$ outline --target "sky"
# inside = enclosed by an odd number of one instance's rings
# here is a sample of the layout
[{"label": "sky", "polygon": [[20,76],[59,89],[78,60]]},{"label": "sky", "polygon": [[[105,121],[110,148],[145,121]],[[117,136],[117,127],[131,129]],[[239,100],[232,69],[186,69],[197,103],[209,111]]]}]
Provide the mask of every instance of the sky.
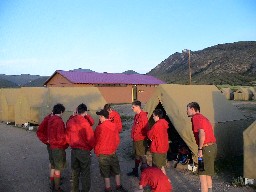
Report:
[{"label": "sky", "polygon": [[251,0],[0,0],[0,74],[15,75],[23,74],[42,75],[51,75],[57,70],[70,70],[79,68],[88,69],[98,72],[121,73],[129,69],[144,74],[154,68],[164,60],[176,52],[180,52],[184,49],[196,51],[219,44],[241,41],[256,41],[256,0]]}]

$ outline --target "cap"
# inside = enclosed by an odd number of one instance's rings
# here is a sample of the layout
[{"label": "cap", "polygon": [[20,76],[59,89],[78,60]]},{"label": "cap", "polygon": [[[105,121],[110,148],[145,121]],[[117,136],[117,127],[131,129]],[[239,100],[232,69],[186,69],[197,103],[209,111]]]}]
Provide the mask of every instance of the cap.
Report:
[{"label": "cap", "polygon": [[95,113],[98,115],[100,115],[106,117],[104,118],[109,118],[109,112],[106,110],[102,109],[98,112]]}]

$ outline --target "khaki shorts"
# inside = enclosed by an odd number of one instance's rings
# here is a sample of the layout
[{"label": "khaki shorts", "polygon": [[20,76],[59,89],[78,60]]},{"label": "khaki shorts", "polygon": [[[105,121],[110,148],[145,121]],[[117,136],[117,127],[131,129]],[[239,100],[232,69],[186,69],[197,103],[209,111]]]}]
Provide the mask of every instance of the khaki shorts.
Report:
[{"label": "khaki shorts", "polygon": [[147,148],[147,144],[146,140],[141,140],[143,141],[135,141],[134,140],[133,145],[135,156],[135,158],[139,159],[137,158],[144,156],[146,153]]},{"label": "khaki shorts", "polygon": [[152,164],[157,167],[161,169],[161,168],[166,166],[167,156],[167,154],[165,153],[152,153]]},{"label": "khaki shorts", "polygon": [[204,147],[203,148],[203,152],[202,150],[203,155],[204,167],[205,171],[199,171],[199,175],[203,175],[214,176],[214,163],[217,153],[217,144],[212,144],[212,145]]},{"label": "khaki shorts", "polygon": [[116,154],[112,154],[114,155],[99,155],[99,165],[101,176],[104,178],[110,178],[111,175],[119,175],[121,171],[120,172],[120,167],[118,158]]},{"label": "khaki shorts", "polygon": [[62,171],[66,166],[66,154],[65,150],[61,149],[52,149],[51,151],[53,162],[52,164],[51,162],[51,167],[54,169]]}]

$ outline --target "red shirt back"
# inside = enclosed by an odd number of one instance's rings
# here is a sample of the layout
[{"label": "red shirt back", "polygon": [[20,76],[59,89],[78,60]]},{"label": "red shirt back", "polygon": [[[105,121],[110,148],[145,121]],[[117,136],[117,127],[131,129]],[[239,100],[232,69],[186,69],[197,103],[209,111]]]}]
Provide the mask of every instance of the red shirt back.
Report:
[{"label": "red shirt back", "polygon": [[66,134],[65,125],[61,117],[56,115],[53,115],[49,118],[48,123],[48,137],[51,150],[52,149],[66,149],[67,147],[66,138]]},{"label": "red shirt back", "polygon": [[50,118],[53,115],[51,114],[50,114],[46,116],[41,123],[38,128],[37,133],[36,131],[37,136],[41,142],[45,143],[43,144],[48,144],[48,122]]},{"label": "red shirt back", "polygon": [[154,153],[167,153],[167,152],[169,148],[168,138],[168,134],[167,130],[169,127],[168,122],[164,119],[159,119],[148,132],[147,134],[149,139],[152,141],[150,147],[150,151]]},{"label": "red shirt back", "polygon": [[212,126],[209,120],[201,114],[199,113],[198,113],[194,115],[191,120],[192,122],[192,127],[195,139],[197,143],[198,146],[199,144],[199,129],[203,129],[205,133],[205,139],[204,144],[210,143],[214,143],[216,142],[216,138],[215,138]]},{"label": "red shirt back", "polygon": [[138,141],[145,140],[149,127],[148,122],[147,113],[143,111],[139,112],[141,113],[135,115],[133,124],[131,133],[131,137],[133,140],[134,141]]},{"label": "red shirt back", "polygon": [[90,124],[86,118],[80,115],[76,115],[67,121],[66,138],[68,144],[69,142],[70,147],[72,148],[76,148],[84,150],[92,150],[95,144],[94,136],[94,132]]},{"label": "red shirt back", "polygon": [[116,126],[116,125],[109,120],[107,120],[105,121],[96,127],[95,132],[95,146],[94,151],[97,156],[100,154],[108,155],[113,154],[115,153],[117,149],[120,142],[120,139],[117,127]]},{"label": "red shirt back", "polygon": [[159,168],[153,167],[148,167],[142,171],[141,177],[140,184],[141,185],[144,187],[148,185],[150,186],[152,191],[155,192],[169,192],[172,190],[172,186],[168,179],[169,179]]}]

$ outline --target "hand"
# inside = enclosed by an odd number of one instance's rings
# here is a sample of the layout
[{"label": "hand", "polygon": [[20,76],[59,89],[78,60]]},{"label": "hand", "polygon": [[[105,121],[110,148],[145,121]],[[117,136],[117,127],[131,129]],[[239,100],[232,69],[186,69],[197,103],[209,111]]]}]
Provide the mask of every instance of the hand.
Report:
[{"label": "hand", "polygon": [[202,150],[198,150],[198,157],[203,157]]}]

